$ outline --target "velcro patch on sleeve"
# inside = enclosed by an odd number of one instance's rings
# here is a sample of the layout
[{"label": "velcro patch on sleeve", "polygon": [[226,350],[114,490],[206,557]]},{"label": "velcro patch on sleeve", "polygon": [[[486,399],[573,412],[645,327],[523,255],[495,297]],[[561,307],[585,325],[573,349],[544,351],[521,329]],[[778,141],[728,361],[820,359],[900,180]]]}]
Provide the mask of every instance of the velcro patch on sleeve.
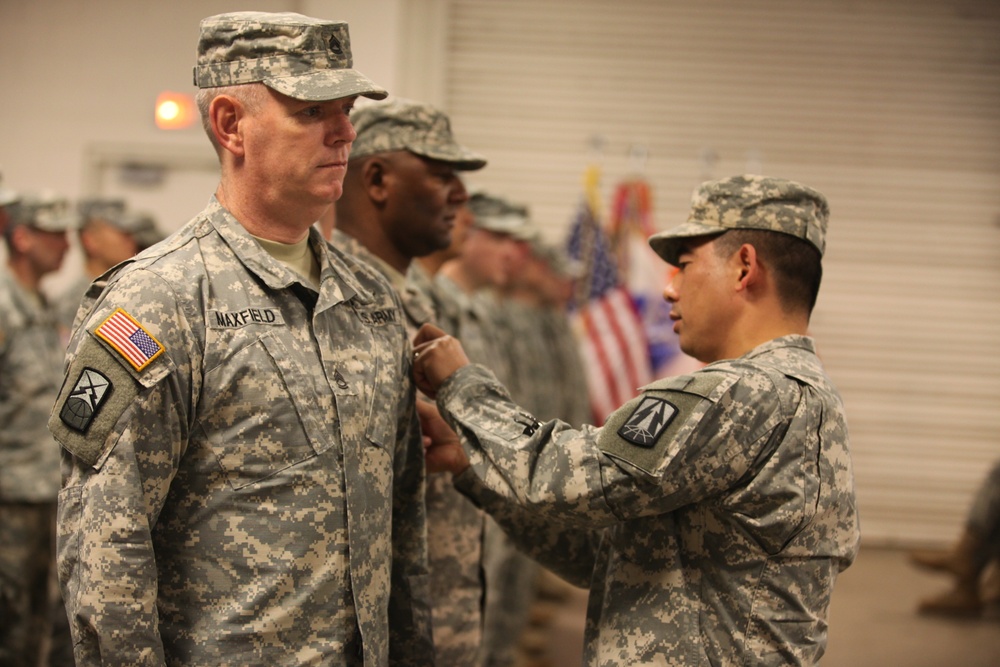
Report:
[{"label": "velcro patch on sleeve", "polygon": [[113,444],[109,437],[122,414],[137,398],[141,385],[124,364],[94,338],[88,336],[81,343],[78,353],[69,369],[63,386],[48,423],[49,430],[65,450],[95,468]]},{"label": "velcro patch on sleeve", "polygon": [[643,394],[627,403],[612,414],[601,430],[598,440],[598,447],[607,454],[632,465],[650,475],[655,475],[663,460],[675,455],[714,399],[717,390],[733,380],[721,374],[697,374],[659,381],[644,388]]}]

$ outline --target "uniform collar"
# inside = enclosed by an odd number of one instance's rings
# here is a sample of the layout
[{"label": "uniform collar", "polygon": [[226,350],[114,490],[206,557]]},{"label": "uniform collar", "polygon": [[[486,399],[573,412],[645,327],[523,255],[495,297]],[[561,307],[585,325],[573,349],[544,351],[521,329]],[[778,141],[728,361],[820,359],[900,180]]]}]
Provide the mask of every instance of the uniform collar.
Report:
[{"label": "uniform collar", "polygon": [[[307,289],[314,290],[300,276],[268,254],[230,212],[213,197],[205,213],[209,221],[242,264],[270,288],[277,290],[291,288],[293,284],[298,284]],[[309,227],[309,244],[320,265],[320,303],[330,305],[355,299],[363,303],[372,303],[375,297],[364,288],[340,257],[333,253],[317,229]]]}]

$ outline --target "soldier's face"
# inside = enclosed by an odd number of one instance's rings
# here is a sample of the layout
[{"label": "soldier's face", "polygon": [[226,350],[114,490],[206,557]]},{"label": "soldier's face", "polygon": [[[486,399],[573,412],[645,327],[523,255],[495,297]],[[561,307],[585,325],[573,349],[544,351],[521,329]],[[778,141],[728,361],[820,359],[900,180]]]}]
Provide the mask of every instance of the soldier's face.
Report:
[{"label": "soldier's face", "polygon": [[463,249],[463,263],[467,268],[467,274],[475,280],[478,287],[504,287],[510,282],[518,252],[517,243],[509,236],[482,229],[472,228]]},{"label": "soldier's face", "polygon": [[357,97],[318,102],[297,100],[268,89],[262,97],[261,103],[243,118],[244,164],[250,187],[256,194],[274,205],[299,207],[328,205],[341,197],[351,145],[357,135],[348,117]]},{"label": "soldier's face", "polygon": [[43,276],[57,271],[61,266],[69,246],[66,232],[51,232],[34,229],[29,229],[30,239],[26,246],[25,253],[29,260],[33,270],[37,276]]},{"label": "soldier's face", "polygon": [[669,280],[664,291],[664,297],[671,305],[670,317],[682,351],[700,361],[707,363],[727,358],[727,346],[734,310],[732,286],[736,284],[731,258],[719,257],[712,237],[698,237],[688,241],[678,257],[678,269]]},{"label": "soldier's face", "polygon": [[134,238],[129,234],[102,220],[97,220],[92,222],[80,232],[80,240],[87,253],[99,261],[105,269],[113,266],[135,255],[138,251],[138,246]]},{"label": "soldier's face", "polygon": [[449,163],[420,157],[405,150],[388,154],[383,158],[388,166],[384,176],[389,193],[385,215],[387,234],[401,254],[411,258],[424,256],[448,247],[459,210],[468,199],[467,191],[453,166]]}]

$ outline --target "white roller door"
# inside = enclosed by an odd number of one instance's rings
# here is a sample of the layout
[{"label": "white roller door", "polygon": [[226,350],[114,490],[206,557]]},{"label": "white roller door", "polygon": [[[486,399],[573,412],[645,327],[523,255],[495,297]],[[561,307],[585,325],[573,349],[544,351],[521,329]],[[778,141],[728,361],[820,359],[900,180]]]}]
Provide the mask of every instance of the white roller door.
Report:
[{"label": "white roller door", "polygon": [[[528,203],[549,237],[560,239],[579,200],[582,171],[591,160],[601,160],[605,202],[617,180],[638,169],[653,184],[658,228],[677,224],[686,213],[690,191],[702,180],[750,170],[802,180],[829,195],[833,210],[824,284],[812,326],[828,368],[848,407],[864,535],[869,542],[945,542],[956,534],[976,486],[1000,451],[1000,5],[994,2],[791,0],[673,2],[664,0],[451,0],[411,3],[411,12],[433,8],[437,28],[421,23],[423,38],[409,33],[409,52],[423,39],[423,53],[443,53],[423,60],[433,99],[449,111],[461,140],[491,160],[474,181]],[[649,154],[642,162],[629,155],[636,145]],[[605,148],[599,156],[591,147],[596,136]]]}]

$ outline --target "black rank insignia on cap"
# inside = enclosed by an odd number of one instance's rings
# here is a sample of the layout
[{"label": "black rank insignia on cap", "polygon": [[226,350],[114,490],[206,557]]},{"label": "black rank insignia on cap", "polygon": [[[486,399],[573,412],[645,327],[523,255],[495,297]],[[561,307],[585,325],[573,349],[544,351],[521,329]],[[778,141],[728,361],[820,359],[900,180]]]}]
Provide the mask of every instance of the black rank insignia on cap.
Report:
[{"label": "black rank insignia on cap", "polygon": [[678,412],[678,408],[666,400],[647,396],[643,398],[624,424],[618,429],[617,434],[627,441],[639,446],[648,448],[653,447]]},{"label": "black rank insignia on cap", "polygon": [[111,393],[113,386],[109,379],[100,372],[90,368],[84,368],[71,392],[67,397],[60,411],[60,419],[69,427],[84,434],[97,414],[100,407]]},{"label": "black rank insignia on cap", "polygon": [[335,35],[331,35],[328,44],[330,49],[336,56],[343,57],[344,55],[344,51],[341,43]]}]

